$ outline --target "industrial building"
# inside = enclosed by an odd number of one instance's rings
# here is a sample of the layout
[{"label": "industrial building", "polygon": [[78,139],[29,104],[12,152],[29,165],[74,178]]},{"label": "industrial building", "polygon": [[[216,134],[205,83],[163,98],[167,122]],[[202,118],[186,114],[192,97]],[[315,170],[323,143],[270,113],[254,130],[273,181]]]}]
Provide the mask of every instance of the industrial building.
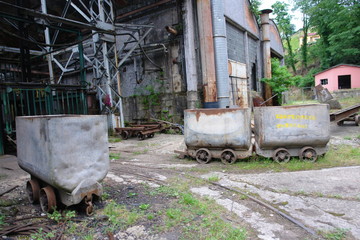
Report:
[{"label": "industrial building", "polygon": [[109,0],[58,0],[50,1],[42,0],[16,1],[2,0],[0,4],[0,93],[1,110],[0,155],[12,148],[16,131],[15,116],[67,114],[108,114],[108,127],[124,126],[125,122],[148,120],[152,118],[175,122],[182,122],[184,110],[189,108],[212,107],[223,108],[229,106],[251,107],[251,91],[257,92],[265,99],[271,98],[271,90],[261,82],[261,78],[271,76],[270,57],[283,58],[284,53],[278,29],[269,16],[270,10],[263,10],[260,16],[252,12],[250,2],[246,0],[204,0],[149,0],[145,1]]}]

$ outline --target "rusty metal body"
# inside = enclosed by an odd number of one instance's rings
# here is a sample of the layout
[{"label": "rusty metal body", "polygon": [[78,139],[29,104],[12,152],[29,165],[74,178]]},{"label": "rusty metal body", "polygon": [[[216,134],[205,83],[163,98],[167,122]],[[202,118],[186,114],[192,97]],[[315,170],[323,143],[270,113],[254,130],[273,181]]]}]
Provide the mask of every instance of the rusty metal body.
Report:
[{"label": "rusty metal body", "polygon": [[[50,116],[42,116],[16,117],[17,135],[17,143],[18,163],[21,168],[30,173],[33,179],[37,179],[41,183],[33,185],[31,181],[29,187],[31,193],[34,189],[48,185],[53,187],[61,202],[67,206],[80,203],[85,198],[90,198],[94,195],[100,196],[102,193],[102,187],[99,182],[106,177],[109,167],[109,156],[106,117],[93,115],[54,115]],[[48,197],[47,201],[50,201],[52,197]],[[46,190],[45,195],[50,194]]]},{"label": "rusty metal body", "polygon": [[[312,105],[285,106],[277,107],[254,107],[255,135],[255,146],[257,154],[266,157],[273,157],[277,152],[280,154],[288,152],[288,156],[299,156],[300,158],[310,156],[309,158],[312,159],[311,154],[322,155],[327,151],[327,144],[330,139],[330,130],[329,107],[327,104],[316,104]],[[309,151],[303,151],[303,147],[310,149]],[[288,160],[285,156],[284,160]]]},{"label": "rusty metal body", "polygon": [[126,140],[130,137],[134,137],[134,136],[138,137],[139,140],[143,140],[147,137],[151,138],[154,137],[154,134],[163,130],[164,129],[162,125],[163,124],[155,123],[150,123],[148,124],[133,124],[132,123],[130,127],[116,128],[115,129],[116,133],[120,135],[124,140]]},{"label": "rusty metal body", "polygon": [[212,158],[221,158],[225,154],[230,162],[228,163],[233,163],[236,159],[249,157],[252,151],[250,119],[251,109],[247,108],[227,108],[225,109],[203,109],[185,110],[184,123],[184,133],[185,143],[187,147],[187,154],[190,156],[198,159],[199,155],[204,156],[206,164]]}]

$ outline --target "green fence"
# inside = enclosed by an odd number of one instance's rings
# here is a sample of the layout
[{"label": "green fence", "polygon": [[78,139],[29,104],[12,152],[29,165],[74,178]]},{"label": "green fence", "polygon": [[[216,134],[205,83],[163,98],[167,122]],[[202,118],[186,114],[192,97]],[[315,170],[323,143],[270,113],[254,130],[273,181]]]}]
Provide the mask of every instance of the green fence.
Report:
[{"label": "green fence", "polygon": [[4,138],[8,136],[14,136],[16,131],[15,120],[16,116],[52,115],[61,114],[87,114],[87,105],[85,89],[80,87],[54,87],[50,86],[42,87],[14,87],[8,86],[0,89],[1,118],[0,147],[0,155],[4,154]]}]

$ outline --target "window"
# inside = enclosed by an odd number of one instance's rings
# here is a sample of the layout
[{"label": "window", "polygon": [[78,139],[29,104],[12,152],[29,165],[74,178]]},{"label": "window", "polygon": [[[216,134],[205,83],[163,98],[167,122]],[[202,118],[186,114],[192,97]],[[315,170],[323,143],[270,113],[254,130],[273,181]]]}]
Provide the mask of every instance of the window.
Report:
[{"label": "window", "polygon": [[321,85],[327,85],[328,83],[328,79],[321,79],[320,81]]}]

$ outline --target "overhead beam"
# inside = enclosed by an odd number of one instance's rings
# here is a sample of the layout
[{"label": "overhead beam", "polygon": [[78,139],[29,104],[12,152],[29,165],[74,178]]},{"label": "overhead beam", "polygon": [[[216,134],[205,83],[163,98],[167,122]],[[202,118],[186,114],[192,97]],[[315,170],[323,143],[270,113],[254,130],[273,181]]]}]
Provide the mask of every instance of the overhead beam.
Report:
[{"label": "overhead beam", "polygon": [[[2,1],[0,1],[0,5],[8,6],[9,7],[16,8],[19,12],[30,16],[39,17],[45,19],[50,20],[54,22],[65,24],[70,26],[79,28],[84,29],[94,30],[103,31],[107,31],[110,29],[106,28],[104,29],[100,24],[100,27],[95,25],[82,22],[70,19],[65,18],[50,14],[45,14],[41,12],[35,10],[22,7],[9,3]],[[10,13],[5,13],[1,11],[1,12],[5,14],[9,14]]]}]

